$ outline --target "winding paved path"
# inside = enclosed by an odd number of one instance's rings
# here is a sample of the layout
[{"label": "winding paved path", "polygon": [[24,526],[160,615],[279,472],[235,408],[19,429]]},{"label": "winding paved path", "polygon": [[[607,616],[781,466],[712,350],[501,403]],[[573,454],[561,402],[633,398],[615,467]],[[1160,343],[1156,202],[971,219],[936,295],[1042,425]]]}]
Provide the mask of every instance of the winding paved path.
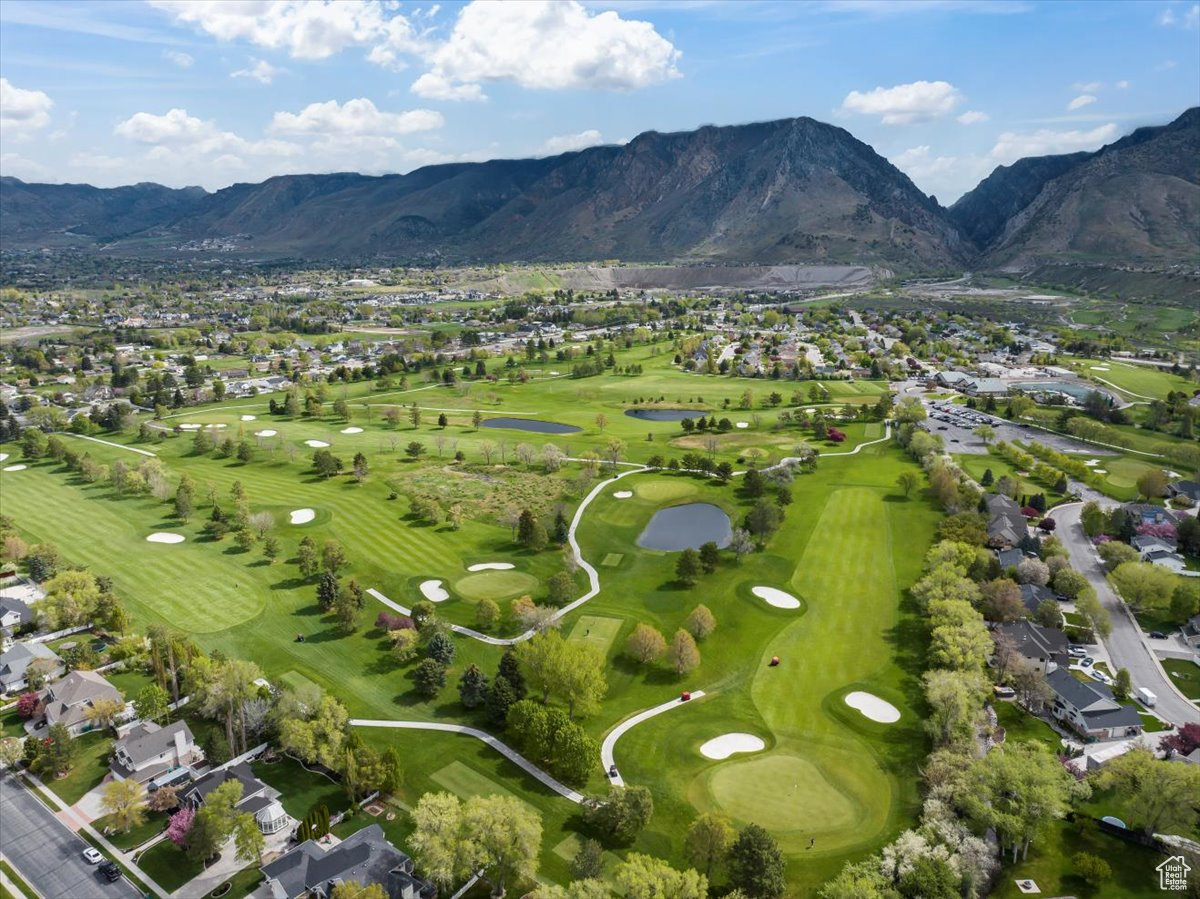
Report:
[{"label": "winding paved path", "polygon": [[[706,695],[704,691],[699,690],[690,693],[691,699],[686,702],[679,697],[638,713],[623,721],[613,728],[605,738],[601,746],[601,763],[606,774],[614,764],[614,750],[616,742],[631,728],[651,718],[673,709],[686,705]],[[626,786],[619,773],[609,779],[614,786]]]},{"label": "winding paved path", "polygon": [[483,742],[500,753],[542,783],[563,797],[580,805],[586,799],[582,794],[568,787],[544,771],[507,745],[484,731],[466,726],[432,722],[368,719],[350,719],[349,724],[354,726],[439,731],[470,736]]},{"label": "winding paved path", "polygon": [[157,454],[153,452],[81,434],[76,434],[69,431],[59,431],[57,435],[73,437],[124,450],[149,457],[157,457]]}]

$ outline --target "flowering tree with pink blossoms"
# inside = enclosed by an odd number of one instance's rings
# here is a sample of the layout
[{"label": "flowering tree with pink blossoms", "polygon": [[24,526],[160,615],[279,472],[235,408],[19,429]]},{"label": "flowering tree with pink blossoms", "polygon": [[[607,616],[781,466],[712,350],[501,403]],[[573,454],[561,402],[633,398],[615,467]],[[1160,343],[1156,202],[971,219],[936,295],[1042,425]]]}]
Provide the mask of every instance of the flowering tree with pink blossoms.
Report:
[{"label": "flowering tree with pink blossoms", "polygon": [[166,836],[179,847],[184,848],[196,814],[193,809],[186,806],[170,817]]}]

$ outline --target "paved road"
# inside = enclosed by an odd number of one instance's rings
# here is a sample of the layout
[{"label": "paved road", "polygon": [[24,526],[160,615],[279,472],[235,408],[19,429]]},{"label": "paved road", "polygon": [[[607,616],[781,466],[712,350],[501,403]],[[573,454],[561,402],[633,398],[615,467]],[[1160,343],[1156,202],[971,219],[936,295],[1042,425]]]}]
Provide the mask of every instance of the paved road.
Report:
[{"label": "paved road", "polygon": [[72,832],[49,811],[38,799],[10,775],[0,775],[0,848],[13,867],[31,884],[48,899],[107,899],[119,897],[138,899],[142,894],[125,879],[109,884],[99,875],[98,868],[85,862],[81,854],[88,844]]},{"label": "paved road", "polygon": [[[617,725],[605,738],[601,747],[601,763],[606,774],[614,764],[614,750],[617,740],[633,727],[653,717],[675,708],[690,704],[690,702],[702,698],[705,694],[703,690],[691,691],[691,700],[683,702],[680,697],[676,697],[666,702],[636,714]],[[616,786],[626,786],[619,773],[614,777],[610,778],[610,782]]]},{"label": "paved road", "polygon": [[1177,725],[1200,721],[1200,708],[1183,697],[1169,680],[1151,649],[1143,632],[1107,580],[1093,547],[1080,526],[1081,502],[1054,508],[1053,515],[1058,524],[1056,534],[1068,549],[1072,566],[1088,578],[1101,602],[1110,612],[1113,627],[1111,635],[1105,642],[1112,664],[1129,670],[1134,687],[1144,687],[1154,692],[1158,700],[1155,710],[1159,715]]}]

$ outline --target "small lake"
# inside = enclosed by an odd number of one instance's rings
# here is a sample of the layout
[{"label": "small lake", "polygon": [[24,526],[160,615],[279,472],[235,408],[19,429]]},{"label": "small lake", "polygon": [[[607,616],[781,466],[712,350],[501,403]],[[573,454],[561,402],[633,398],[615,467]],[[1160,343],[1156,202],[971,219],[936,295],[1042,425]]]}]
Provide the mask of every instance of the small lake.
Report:
[{"label": "small lake", "polygon": [[729,545],[732,536],[731,521],[724,511],[716,505],[705,503],[690,503],[670,507],[657,511],[637,540],[637,545],[644,548],[674,552],[689,548],[696,549],[710,540],[723,548]]},{"label": "small lake", "polygon": [[481,423],[482,427],[493,428],[512,429],[545,434],[564,434],[581,432],[582,428],[561,423],[534,419],[503,417],[485,419]]},{"label": "small lake", "polygon": [[664,422],[669,421],[680,421],[684,419],[695,419],[701,416],[707,416],[707,411],[701,410],[666,409],[646,409],[625,409],[625,415],[643,420]]}]

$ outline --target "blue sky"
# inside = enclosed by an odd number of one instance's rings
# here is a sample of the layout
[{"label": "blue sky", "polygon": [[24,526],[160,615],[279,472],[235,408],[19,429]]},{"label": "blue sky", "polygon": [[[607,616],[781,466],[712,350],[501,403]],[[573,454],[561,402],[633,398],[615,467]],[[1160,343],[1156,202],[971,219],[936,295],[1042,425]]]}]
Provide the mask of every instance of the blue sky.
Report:
[{"label": "blue sky", "polygon": [[906,171],[921,188],[948,204],[995,167],[1027,155],[1094,149],[1143,124],[1162,124],[1200,101],[1200,4],[1192,0],[1026,2],[1022,0],[822,0],[786,2],[687,0],[425,3],[274,0],[5,0],[0,5],[0,172],[28,180],[116,185],[148,180],[213,189],[283,173],[332,171],[403,172],[433,162],[538,155],[627,140],[640,133],[806,115],[844,127]]}]

